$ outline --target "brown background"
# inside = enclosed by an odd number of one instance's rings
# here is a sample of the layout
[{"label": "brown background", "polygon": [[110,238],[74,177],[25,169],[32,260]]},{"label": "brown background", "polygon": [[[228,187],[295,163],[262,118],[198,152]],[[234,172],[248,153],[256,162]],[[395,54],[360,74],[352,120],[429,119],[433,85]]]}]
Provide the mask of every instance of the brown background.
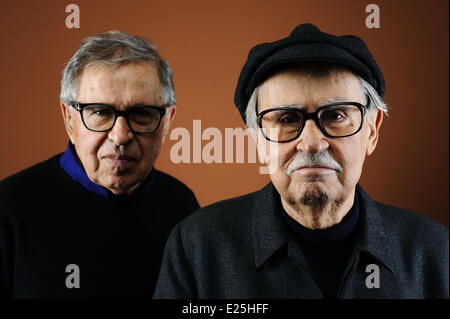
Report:
[{"label": "brown background", "polygon": [[[68,139],[65,132],[59,108],[59,83],[62,69],[84,37],[107,30],[114,29],[151,38],[174,69],[178,111],[173,127],[184,127],[192,131],[192,119],[202,119],[202,128],[217,127],[224,133],[225,128],[244,127],[232,100],[238,76],[250,48],[256,44],[286,37],[299,23],[312,22],[329,33],[358,35],[366,41],[384,74],[387,86],[385,101],[389,104],[390,116],[384,120],[376,153],[366,161],[361,183],[372,197],[381,201],[422,213],[448,226],[449,198],[449,100],[448,87],[449,83],[448,0],[398,1],[253,0],[203,1],[123,1],[80,1],[22,1],[2,0],[0,6],[1,63],[0,94],[0,180],[10,175],[65,150]],[[259,164],[172,164],[168,153],[176,141],[167,140],[157,164],[158,168],[180,179],[194,190],[202,206],[221,200],[257,190],[268,182],[268,175],[258,175]],[[365,28],[366,6],[371,3],[379,4],[381,14],[381,29]],[[65,27],[66,7],[71,2],[80,6],[81,29],[69,29]]]}]

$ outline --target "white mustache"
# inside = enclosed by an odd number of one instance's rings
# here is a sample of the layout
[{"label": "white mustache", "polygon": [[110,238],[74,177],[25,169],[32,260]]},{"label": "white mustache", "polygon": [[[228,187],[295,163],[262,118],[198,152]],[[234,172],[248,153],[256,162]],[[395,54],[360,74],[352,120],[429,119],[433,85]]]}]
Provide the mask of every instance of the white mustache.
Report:
[{"label": "white mustache", "polygon": [[316,165],[328,167],[335,170],[340,174],[343,170],[342,166],[334,160],[328,152],[329,151],[323,151],[318,153],[310,154],[302,152],[297,152],[295,156],[291,162],[285,167],[285,171],[289,177],[292,177],[292,172],[304,166]]}]

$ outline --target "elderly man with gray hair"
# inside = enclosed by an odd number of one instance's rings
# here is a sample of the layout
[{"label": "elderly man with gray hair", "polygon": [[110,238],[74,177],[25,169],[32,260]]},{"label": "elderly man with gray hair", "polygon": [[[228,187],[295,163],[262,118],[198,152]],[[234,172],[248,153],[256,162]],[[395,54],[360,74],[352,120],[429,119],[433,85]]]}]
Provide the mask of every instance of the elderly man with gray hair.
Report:
[{"label": "elderly man with gray hair", "polygon": [[20,298],[143,298],[152,296],[166,240],[174,225],[199,207],[193,192],[178,180],[155,169],[155,162],[176,112],[172,70],[150,40],[116,31],[110,31],[84,39],[77,51],[65,67],[61,84],[61,109],[66,129],[70,140],[66,151],[0,182],[0,297]]},{"label": "elderly man with gray hair", "polygon": [[386,108],[382,100],[385,89],[383,76],[365,43],[356,36],[336,36],[322,32],[312,24],[304,24],[297,27],[286,39],[258,45],[251,50],[239,78],[234,100],[246,124],[254,131],[260,153],[269,167],[271,183],[258,192],[221,202],[201,209],[176,226],[169,237],[154,297],[161,298],[449,298],[449,244],[447,228],[421,215],[373,201],[358,183],[365,158],[373,153],[379,138],[379,131]]}]

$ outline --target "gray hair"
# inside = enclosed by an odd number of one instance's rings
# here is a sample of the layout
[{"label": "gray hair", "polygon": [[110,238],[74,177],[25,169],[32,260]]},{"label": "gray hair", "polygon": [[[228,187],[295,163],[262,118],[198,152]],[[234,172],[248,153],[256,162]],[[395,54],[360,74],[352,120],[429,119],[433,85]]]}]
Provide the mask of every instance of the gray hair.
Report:
[{"label": "gray hair", "polygon": [[[388,110],[387,105],[383,101],[376,90],[368,82],[358,75],[354,74],[358,79],[360,83],[363,96],[364,103],[368,109],[378,109],[382,111],[388,116]],[[246,118],[246,125],[250,128],[257,129],[257,116],[256,112],[257,108],[257,103],[259,92],[261,85],[258,85],[254,90],[248,102],[245,114]]]},{"label": "gray hair", "polygon": [[173,73],[169,65],[159,54],[156,47],[151,40],[142,37],[134,36],[118,31],[108,31],[103,33],[86,38],[82,41],[80,46],[64,68],[61,83],[61,88],[60,99],[68,103],[75,101],[79,87],[81,74],[87,67],[105,65],[116,67],[124,63],[130,62],[151,63],[156,67],[161,84],[161,95],[164,105],[171,105],[176,103],[173,80]]}]

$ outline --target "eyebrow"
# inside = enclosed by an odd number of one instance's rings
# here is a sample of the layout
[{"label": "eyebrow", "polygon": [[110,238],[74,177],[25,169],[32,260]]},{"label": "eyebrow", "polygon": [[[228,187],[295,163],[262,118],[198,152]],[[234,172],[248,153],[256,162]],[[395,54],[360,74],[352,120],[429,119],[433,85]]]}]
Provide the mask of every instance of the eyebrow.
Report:
[{"label": "eyebrow", "polygon": [[[125,110],[142,107],[164,107],[164,104],[163,106],[159,106],[143,103],[138,102],[131,105],[127,105],[125,106]],[[99,101],[99,104],[108,105],[112,107],[117,110],[117,106],[113,104],[105,103],[100,103]]]},{"label": "eyebrow", "polygon": [[136,104],[129,105],[128,104],[127,109],[139,107],[146,106],[153,106],[155,105],[151,105],[143,103],[134,103]]},{"label": "eyebrow", "polygon": [[[322,102],[321,102],[316,106],[319,107],[327,106],[334,103],[345,102],[349,102],[349,99],[347,98],[330,98],[326,100]],[[308,107],[300,104],[284,104],[277,107],[278,108],[286,108],[299,109],[301,110],[306,108]]]},{"label": "eyebrow", "polygon": [[349,99],[347,98],[330,98],[323,102],[320,102],[318,105],[318,107],[321,107],[326,106],[330,104],[342,102],[349,102]]}]

